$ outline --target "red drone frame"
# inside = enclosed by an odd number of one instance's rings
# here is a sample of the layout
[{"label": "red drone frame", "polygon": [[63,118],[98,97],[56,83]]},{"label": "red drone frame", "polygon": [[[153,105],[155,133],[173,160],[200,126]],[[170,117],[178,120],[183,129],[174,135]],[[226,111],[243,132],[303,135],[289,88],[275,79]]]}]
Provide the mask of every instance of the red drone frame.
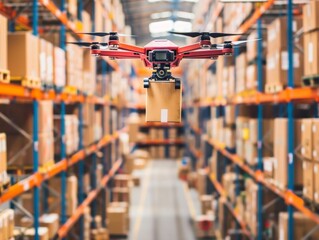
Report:
[{"label": "red drone frame", "polygon": [[[175,80],[175,88],[180,88],[180,80],[173,77],[171,75],[170,69],[178,66],[182,59],[212,59],[216,60],[219,56],[229,55],[233,55],[233,46],[248,42],[246,41],[238,41],[236,42],[226,41],[222,44],[211,44],[210,37],[214,38],[237,35],[241,34],[218,33],[198,32],[183,33],[177,32],[171,32],[169,33],[193,37],[200,37],[200,41],[194,44],[184,46],[180,47],[168,40],[162,39],[154,40],[143,47],[121,43],[119,39],[120,34],[113,32],[108,33],[100,32],[93,33],[82,33],[90,35],[102,37],[109,36],[109,43],[91,42],[72,42],[70,43],[91,48],[91,53],[96,56],[106,56],[115,59],[141,59],[146,67],[153,68],[154,72],[150,78],[144,80],[144,87],[148,88],[149,84],[149,80],[161,81],[170,80]],[[102,48],[108,46],[108,49]]]}]

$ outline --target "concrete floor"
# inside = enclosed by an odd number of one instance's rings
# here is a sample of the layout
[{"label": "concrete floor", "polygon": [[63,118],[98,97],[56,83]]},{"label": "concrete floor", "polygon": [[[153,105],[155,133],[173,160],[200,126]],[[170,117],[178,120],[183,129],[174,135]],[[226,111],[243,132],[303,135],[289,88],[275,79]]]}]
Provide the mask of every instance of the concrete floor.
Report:
[{"label": "concrete floor", "polygon": [[144,170],[134,172],[134,175],[140,176],[142,186],[133,188],[131,193],[130,224],[130,233],[128,239],[133,240],[191,240],[195,239],[191,218],[191,212],[196,215],[199,210],[198,201],[192,200],[196,198],[195,192],[189,192],[184,183],[177,178],[177,162],[174,160],[152,160]]}]

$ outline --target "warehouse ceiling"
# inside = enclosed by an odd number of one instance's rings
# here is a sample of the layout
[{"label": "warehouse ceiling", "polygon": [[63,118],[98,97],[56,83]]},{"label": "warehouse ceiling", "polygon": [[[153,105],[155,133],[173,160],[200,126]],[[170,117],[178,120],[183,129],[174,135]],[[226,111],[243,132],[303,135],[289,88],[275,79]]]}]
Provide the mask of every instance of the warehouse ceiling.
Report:
[{"label": "warehouse ceiling", "polygon": [[182,37],[174,36],[167,34],[167,31],[192,31],[192,21],[194,17],[193,10],[193,6],[199,0],[121,0],[125,17],[126,24],[131,26],[133,35],[136,35],[136,41],[138,45],[143,45],[155,38],[166,38],[178,43],[184,43],[186,38]]}]

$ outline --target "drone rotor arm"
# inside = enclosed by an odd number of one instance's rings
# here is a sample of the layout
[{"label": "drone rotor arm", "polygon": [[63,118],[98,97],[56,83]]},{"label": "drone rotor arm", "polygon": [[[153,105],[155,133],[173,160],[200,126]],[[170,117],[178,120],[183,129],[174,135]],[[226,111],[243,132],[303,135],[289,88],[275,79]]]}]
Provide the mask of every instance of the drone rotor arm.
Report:
[{"label": "drone rotor arm", "polygon": [[105,57],[109,57],[119,59],[133,59],[140,58],[140,54],[138,53],[133,52],[129,51],[125,51],[111,50],[92,50],[91,53],[97,55]]}]

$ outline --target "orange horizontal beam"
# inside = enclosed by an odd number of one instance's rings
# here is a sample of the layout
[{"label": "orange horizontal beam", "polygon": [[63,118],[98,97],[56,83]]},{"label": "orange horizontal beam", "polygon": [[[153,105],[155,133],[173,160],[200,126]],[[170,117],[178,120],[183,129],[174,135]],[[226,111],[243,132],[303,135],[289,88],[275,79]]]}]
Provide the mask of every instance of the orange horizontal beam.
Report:
[{"label": "orange horizontal beam", "polygon": [[7,7],[2,3],[0,1],[0,12],[4,15],[11,20],[14,20],[15,22],[16,23],[24,29],[27,30],[31,30],[32,28],[28,19],[28,18],[23,17],[21,16],[17,16],[17,12],[13,9],[9,7]]},{"label": "orange horizontal beam", "polygon": [[263,172],[259,170],[255,171],[245,164],[238,156],[227,151],[224,144],[212,139],[207,139],[208,143],[210,144],[225,156],[236,164],[252,177],[256,180],[255,181],[260,183],[266,187],[285,200],[286,204],[293,206],[317,224],[319,224],[319,215],[313,212],[305,206],[303,199],[301,198],[291,191],[286,189],[284,190],[279,189],[275,186],[270,183],[264,176]]},{"label": "orange horizontal beam", "polygon": [[35,100],[33,99],[42,100],[51,100],[57,102],[63,101],[68,104],[69,103],[75,103],[79,102],[82,103],[86,102],[91,103],[105,105],[109,105],[110,103],[109,99],[106,97],[103,98],[95,96],[85,96],[81,94],[78,95],[74,94],[70,94],[65,92],[61,93],[58,93],[53,90],[46,91],[39,89],[30,89],[19,85],[0,83],[0,96],[3,98],[7,98],[9,99],[16,98],[24,100]]},{"label": "orange horizontal beam", "polygon": [[209,106],[221,106],[243,104],[252,105],[272,103],[276,104],[277,103],[283,103],[305,101],[314,101],[319,102],[319,93],[317,89],[313,89],[308,87],[304,87],[302,88],[293,88],[295,89],[287,88],[284,90],[274,94],[270,94],[258,92],[243,94],[245,93],[235,95],[234,97],[229,98],[217,97],[214,99],[206,99],[194,104],[194,106],[202,106],[200,107]]},{"label": "orange horizontal beam", "polygon": [[67,170],[67,168],[73,165],[82,160],[87,156],[91,154],[110,143],[118,138],[120,133],[124,132],[128,129],[124,128],[111,135],[107,135],[102,138],[98,143],[93,145],[86,151],[83,149],[79,151],[73,155],[68,159],[62,160],[50,167],[47,171],[43,172],[37,172],[33,174],[27,178],[15,184],[7,189],[0,197],[0,204],[11,200],[36,186],[40,186],[42,182],[49,179],[62,172]]},{"label": "orange horizontal beam", "polygon": [[79,206],[75,211],[74,213],[58,231],[58,237],[63,238],[67,236],[67,234],[73,226],[83,214],[86,207],[88,207],[91,203],[98,195],[101,190],[105,187],[107,183],[114,175],[118,170],[120,167],[122,162],[121,160],[117,160],[114,164],[112,168],[107,175],[104,176],[100,183],[100,187],[91,191],[90,192],[87,197]]},{"label": "orange horizontal beam", "polygon": [[161,139],[159,140],[151,140],[139,141],[135,143],[138,145],[168,145],[183,144],[185,143],[183,139]]}]

